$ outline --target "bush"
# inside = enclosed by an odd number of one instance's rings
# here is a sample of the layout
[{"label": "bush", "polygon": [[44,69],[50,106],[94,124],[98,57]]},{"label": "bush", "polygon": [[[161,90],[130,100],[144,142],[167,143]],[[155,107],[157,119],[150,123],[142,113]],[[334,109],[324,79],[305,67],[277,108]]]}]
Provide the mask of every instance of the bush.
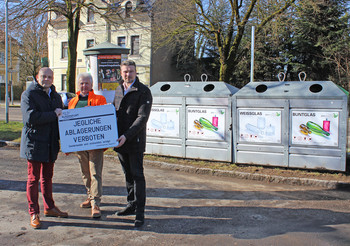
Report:
[{"label": "bush", "polygon": [[[21,95],[24,90],[22,87],[23,86],[14,85],[13,88],[13,92],[14,100],[20,100],[21,96]],[[4,101],[5,97],[5,84],[0,84],[0,91],[1,101]]]}]

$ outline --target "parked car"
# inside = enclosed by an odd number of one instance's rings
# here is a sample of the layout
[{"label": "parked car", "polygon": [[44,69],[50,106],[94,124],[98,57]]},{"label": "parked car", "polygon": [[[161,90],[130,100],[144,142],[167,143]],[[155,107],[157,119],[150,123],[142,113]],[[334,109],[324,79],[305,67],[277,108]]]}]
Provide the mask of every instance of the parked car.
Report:
[{"label": "parked car", "polygon": [[61,96],[64,107],[66,109],[68,108],[68,104],[70,100],[76,96],[76,94],[70,92],[66,92],[62,91],[63,92],[59,92],[57,93]]}]

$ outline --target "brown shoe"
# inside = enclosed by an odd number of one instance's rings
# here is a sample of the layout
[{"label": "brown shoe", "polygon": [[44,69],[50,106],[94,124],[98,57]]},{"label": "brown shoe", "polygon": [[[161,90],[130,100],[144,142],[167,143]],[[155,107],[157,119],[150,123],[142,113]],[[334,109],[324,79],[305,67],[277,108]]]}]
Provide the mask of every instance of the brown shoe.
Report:
[{"label": "brown shoe", "polygon": [[90,198],[87,198],[84,202],[80,204],[80,207],[83,208],[91,208],[91,202]]},{"label": "brown shoe", "polygon": [[96,205],[94,205],[91,210],[92,216],[94,218],[100,218],[101,216],[101,212],[100,208]]},{"label": "brown shoe", "polygon": [[41,224],[40,219],[38,214],[34,214],[31,216],[31,220],[30,224],[34,229],[38,229],[41,228]]},{"label": "brown shoe", "polygon": [[67,212],[63,212],[61,211],[56,207],[52,208],[54,209],[46,210],[44,211],[44,215],[47,217],[60,217],[64,218],[68,217],[68,213]]}]

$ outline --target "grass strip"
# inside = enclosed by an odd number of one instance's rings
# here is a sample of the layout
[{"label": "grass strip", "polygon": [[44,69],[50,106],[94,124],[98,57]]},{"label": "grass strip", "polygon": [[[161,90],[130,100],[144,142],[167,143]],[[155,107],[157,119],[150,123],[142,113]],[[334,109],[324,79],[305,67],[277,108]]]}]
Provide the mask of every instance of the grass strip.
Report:
[{"label": "grass strip", "polygon": [[23,123],[21,122],[14,122],[14,121],[6,123],[5,121],[0,121],[0,140],[12,141],[16,142],[20,142],[22,127],[23,127]]}]

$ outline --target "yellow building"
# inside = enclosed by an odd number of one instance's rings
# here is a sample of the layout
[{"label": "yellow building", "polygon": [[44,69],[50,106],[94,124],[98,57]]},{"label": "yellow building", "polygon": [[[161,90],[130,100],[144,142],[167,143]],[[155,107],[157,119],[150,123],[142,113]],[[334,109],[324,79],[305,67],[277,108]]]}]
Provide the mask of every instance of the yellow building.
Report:
[{"label": "yellow building", "polygon": [[[146,5],[144,1],[136,0],[129,0],[121,2],[121,10],[120,15],[124,17],[123,24],[118,25],[115,23],[109,24],[96,13],[94,13],[94,9],[83,9],[80,18],[81,27],[78,38],[77,53],[77,65],[76,74],[87,71],[87,63],[83,54],[83,50],[104,42],[108,41],[116,45],[130,49],[128,58],[134,60],[137,65],[137,70],[140,81],[149,86],[161,80],[181,80],[171,65],[170,57],[163,49],[162,54],[158,53],[162,51],[153,52],[152,47],[152,40],[151,19],[146,11]],[[54,83],[58,91],[66,90],[66,73],[68,62],[68,44],[67,23],[65,17],[52,13],[50,16],[52,25],[48,28],[48,48],[49,66],[54,70]],[[101,1],[102,4],[109,1]]]},{"label": "yellow building", "polygon": [[[15,87],[21,89],[23,85],[20,81],[19,78],[19,65],[20,63],[17,55],[20,47],[19,43],[14,38],[10,37],[9,36],[8,43],[9,47],[8,48],[8,70],[9,92],[9,96],[13,95],[13,89],[11,94],[11,88]],[[0,30],[0,82],[1,100],[5,99],[4,98],[5,90],[5,82],[6,84],[5,77],[5,60],[6,56],[5,47],[5,32],[2,30]]]}]

